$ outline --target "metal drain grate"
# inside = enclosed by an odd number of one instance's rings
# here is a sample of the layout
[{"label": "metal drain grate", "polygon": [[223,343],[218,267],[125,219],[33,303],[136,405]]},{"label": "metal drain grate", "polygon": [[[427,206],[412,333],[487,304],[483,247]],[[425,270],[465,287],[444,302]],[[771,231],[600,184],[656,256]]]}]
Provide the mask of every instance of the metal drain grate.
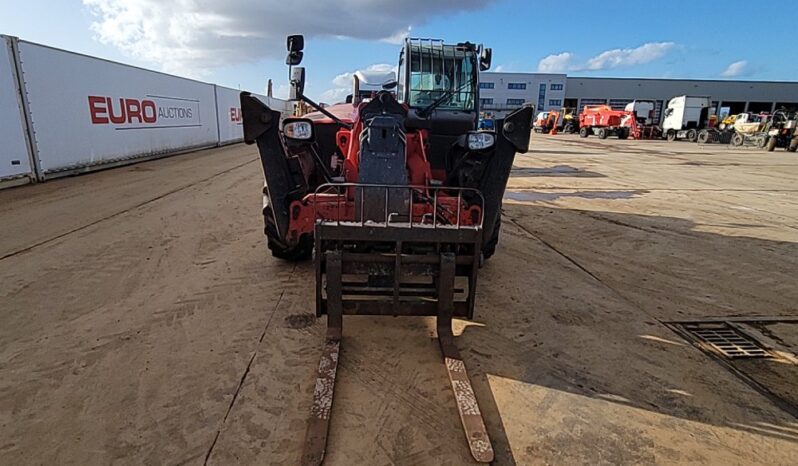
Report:
[{"label": "metal drain grate", "polygon": [[706,324],[683,324],[683,328],[697,339],[709,345],[713,349],[722,355],[729,358],[764,358],[771,357],[770,353],[751,338],[725,323],[708,323]]}]

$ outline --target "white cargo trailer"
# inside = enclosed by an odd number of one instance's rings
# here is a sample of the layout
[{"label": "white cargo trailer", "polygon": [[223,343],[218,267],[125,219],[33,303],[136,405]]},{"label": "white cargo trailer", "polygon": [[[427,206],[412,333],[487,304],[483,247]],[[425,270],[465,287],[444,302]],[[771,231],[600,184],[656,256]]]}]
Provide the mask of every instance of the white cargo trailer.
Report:
[{"label": "white cargo trailer", "polygon": [[669,102],[664,114],[663,126],[663,134],[670,142],[679,139],[687,139],[692,142],[696,142],[699,130],[706,128],[709,121],[709,112],[711,104],[711,98],[704,96],[690,96],[685,95],[672,98]]},{"label": "white cargo trailer", "polygon": [[34,177],[25,130],[23,107],[19,90],[14,55],[15,39],[7,36],[0,36],[0,187],[6,187],[30,182]]},{"label": "white cargo trailer", "polygon": [[[0,35],[0,167],[0,188],[134,162],[198,149],[243,141],[239,91],[224,87],[79,54]],[[293,103],[256,94],[258,98],[287,117],[293,113]]]},{"label": "white cargo trailer", "polygon": [[139,158],[155,156],[177,151],[218,145],[217,115],[213,85],[69,52],[19,40],[19,53],[23,78],[29,101],[29,118],[35,134],[34,147],[42,175],[46,178]]}]

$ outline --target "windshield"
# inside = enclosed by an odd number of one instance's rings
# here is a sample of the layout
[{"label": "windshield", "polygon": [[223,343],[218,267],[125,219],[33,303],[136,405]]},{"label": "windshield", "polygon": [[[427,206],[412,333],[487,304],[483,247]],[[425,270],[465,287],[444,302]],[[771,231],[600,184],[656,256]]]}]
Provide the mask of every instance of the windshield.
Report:
[{"label": "windshield", "polygon": [[474,109],[476,77],[474,65],[475,56],[473,52],[468,52],[453,46],[444,45],[433,42],[432,43],[410,44],[409,77],[409,106],[417,108],[425,108],[440,98],[450,93],[437,107],[438,109],[461,110],[466,111]]}]

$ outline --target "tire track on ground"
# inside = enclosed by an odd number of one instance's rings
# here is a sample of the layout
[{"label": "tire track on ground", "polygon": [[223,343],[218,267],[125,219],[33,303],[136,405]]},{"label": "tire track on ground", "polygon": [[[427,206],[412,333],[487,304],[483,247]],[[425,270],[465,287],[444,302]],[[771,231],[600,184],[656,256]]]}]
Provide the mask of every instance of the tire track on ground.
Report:
[{"label": "tire track on ground", "polygon": [[[247,365],[241,377],[228,407],[211,444],[204,458],[203,465],[206,466],[211,458],[214,449],[218,441],[224,426],[230,415],[249,374],[258,353],[259,347],[263,342],[275,314],[277,313],[285,295],[285,290],[283,290],[276,301],[272,312],[268,318],[265,325]],[[297,269],[295,264],[285,282],[290,283]]]},{"label": "tire track on ground", "polygon": [[96,220],[89,223],[25,247],[0,256],[0,261],[28,252],[34,249],[52,242],[106,221],[135,210],[174,194],[211,180],[217,177],[228,173],[252,163],[257,160],[250,160],[191,183],[179,187],[140,203]]}]

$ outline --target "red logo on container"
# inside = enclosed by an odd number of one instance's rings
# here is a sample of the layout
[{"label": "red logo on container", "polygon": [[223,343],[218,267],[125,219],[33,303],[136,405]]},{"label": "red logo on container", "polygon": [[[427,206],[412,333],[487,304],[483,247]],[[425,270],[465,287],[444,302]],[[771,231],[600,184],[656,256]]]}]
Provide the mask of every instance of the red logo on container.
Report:
[{"label": "red logo on container", "polygon": [[242,112],[240,108],[230,108],[230,116],[231,122],[233,122],[238,123],[242,121]]},{"label": "red logo on container", "polygon": [[88,100],[92,124],[116,124],[147,123],[151,124],[157,122],[158,116],[158,110],[154,101],[150,100],[141,100],[129,98],[118,98],[118,105],[112,97],[93,96],[88,96]]}]

